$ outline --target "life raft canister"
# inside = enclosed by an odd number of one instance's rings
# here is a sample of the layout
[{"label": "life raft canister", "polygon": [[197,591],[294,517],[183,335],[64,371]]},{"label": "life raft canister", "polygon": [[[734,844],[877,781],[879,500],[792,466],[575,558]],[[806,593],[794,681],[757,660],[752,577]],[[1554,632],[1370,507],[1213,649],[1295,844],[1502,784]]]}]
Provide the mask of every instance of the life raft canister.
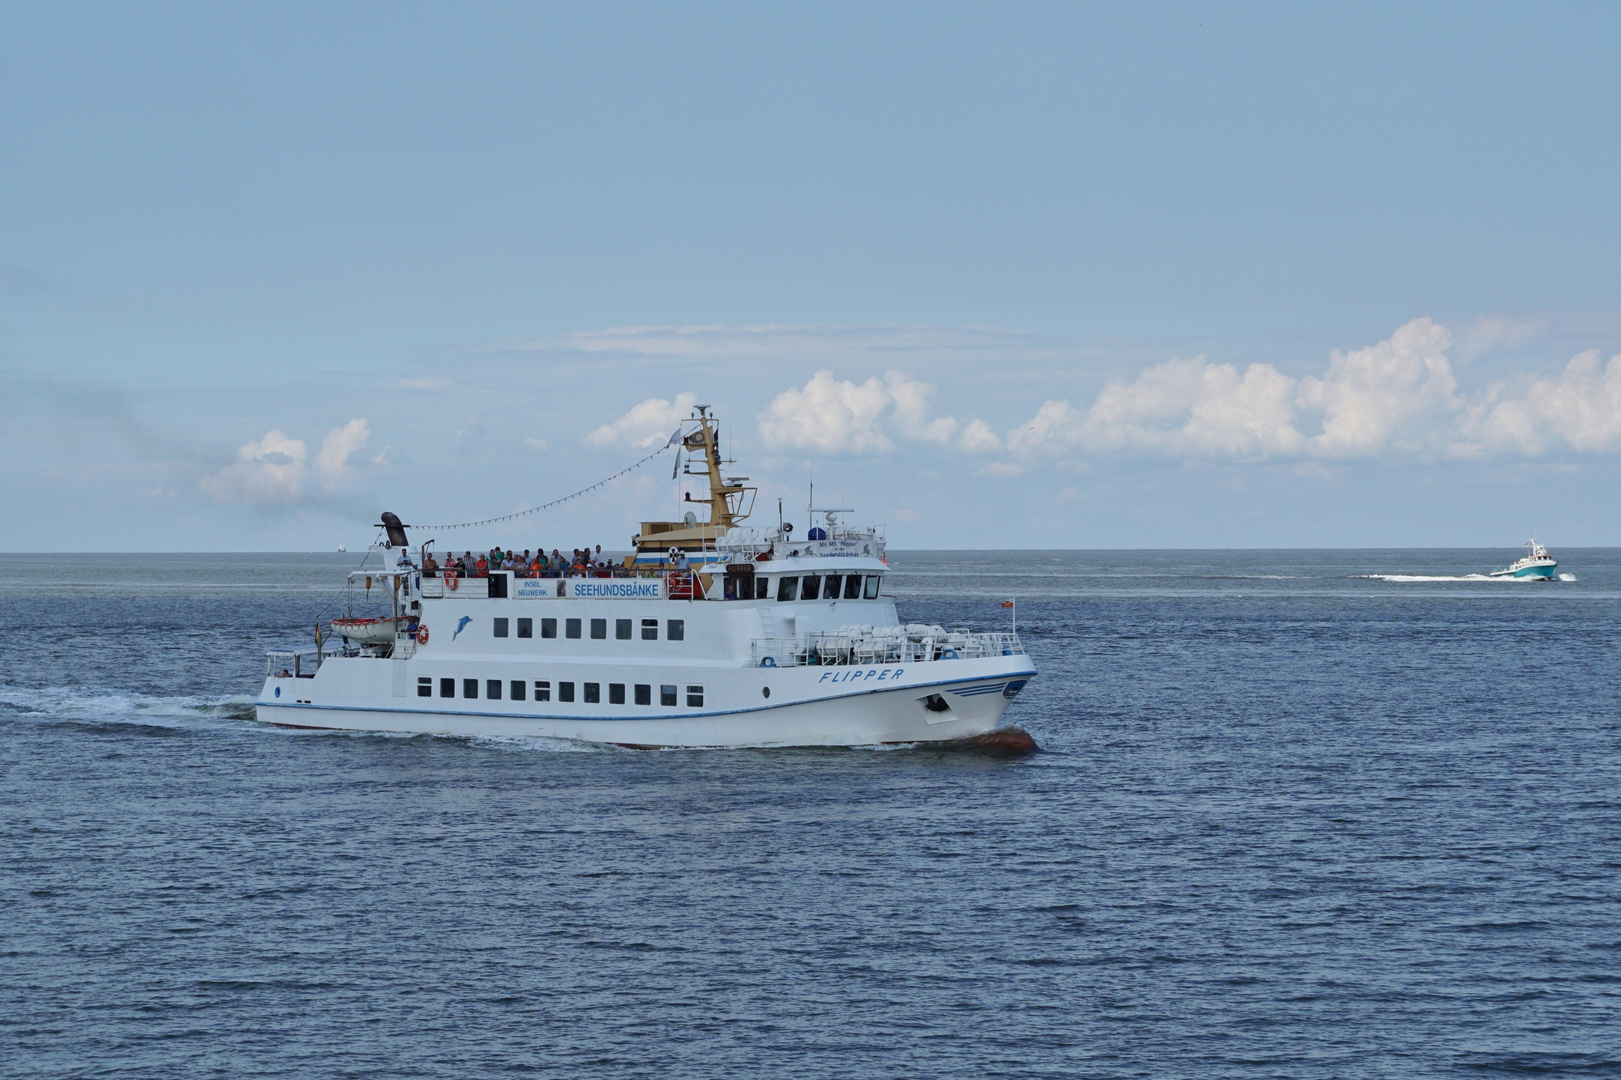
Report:
[{"label": "life raft canister", "polygon": [[425,625],[419,625],[416,637],[419,645],[426,645],[429,639],[429,628]]},{"label": "life raft canister", "polygon": [[459,587],[457,574],[452,573],[448,573],[444,575],[446,587],[451,591],[456,591]]}]

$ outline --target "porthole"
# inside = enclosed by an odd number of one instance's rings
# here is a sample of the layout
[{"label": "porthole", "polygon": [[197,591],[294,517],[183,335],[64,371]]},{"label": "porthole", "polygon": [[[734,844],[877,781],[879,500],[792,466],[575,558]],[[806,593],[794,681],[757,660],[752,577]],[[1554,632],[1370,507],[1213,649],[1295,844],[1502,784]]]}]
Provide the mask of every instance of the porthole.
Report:
[{"label": "porthole", "polygon": [[770,687],[762,687],[762,696],[766,698],[770,697]]}]

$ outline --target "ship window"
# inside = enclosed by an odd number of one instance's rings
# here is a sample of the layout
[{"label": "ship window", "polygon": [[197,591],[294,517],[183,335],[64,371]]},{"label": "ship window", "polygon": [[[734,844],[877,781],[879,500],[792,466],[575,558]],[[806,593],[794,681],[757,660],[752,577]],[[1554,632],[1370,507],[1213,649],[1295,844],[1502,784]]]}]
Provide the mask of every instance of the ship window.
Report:
[{"label": "ship window", "polygon": [[757,578],[755,586],[756,590],[755,599],[768,599],[770,582],[769,578],[762,576]]},{"label": "ship window", "polygon": [[558,684],[558,700],[561,702],[573,702],[575,699],[575,684],[570,681],[560,681]]},{"label": "ship window", "polygon": [[625,704],[625,684],[611,683],[609,686],[609,704],[621,705]]},{"label": "ship window", "polygon": [[651,684],[636,684],[634,687],[634,704],[642,706],[649,706],[651,703]]},{"label": "ship window", "polygon": [[440,697],[445,698],[453,698],[455,695],[455,678],[440,678]]},{"label": "ship window", "polygon": [[464,678],[463,681],[462,694],[463,698],[474,699],[478,698],[478,679]]},{"label": "ship window", "polygon": [[686,703],[688,707],[703,707],[704,703],[704,688],[700,685],[687,685]]},{"label": "ship window", "polygon": [[778,601],[790,601],[796,598],[798,586],[798,578],[794,576],[784,576],[779,579],[778,596]]},{"label": "ship window", "polygon": [[655,618],[641,620],[641,640],[658,640],[658,630],[659,620]]},{"label": "ship window", "polygon": [[417,695],[420,697],[432,697],[432,677],[419,677],[417,684]]},{"label": "ship window", "polygon": [[861,576],[852,574],[846,577],[843,595],[844,599],[852,600],[861,598],[862,582]]},{"label": "ship window", "polygon": [[521,639],[533,639],[533,619],[528,617],[521,617],[517,619],[517,637]]},{"label": "ship window", "polygon": [[550,680],[543,681],[537,680],[534,684],[534,700],[538,702],[545,701],[550,701],[551,695]]},{"label": "ship window", "polygon": [[628,619],[616,619],[615,624],[615,634],[616,640],[630,640],[632,637],[632,620]]},{"label": "ship window", "polygon": [[841,575],[827,575],[824,580],[822,599],[835,600],[840,599]]},{"label": "ship window", "polygon": [[684,620],[680,619],[671,619],[667,621],[667,631],[666,636],[668,640],[675,641],[680,641],[684,640]]},{"label": "ship window", "polygon": [[501,679],[490,679],[486,681],[486,697],[491,700],[500,700],[502,696],[503,687]]},{"label": "ship window", "polygon": [[525,700],[527,687],[525,681],[521,680],[511,680],[510,691],[510,700],[519,701]]},{"label": "ship window", "polygon": [[591,639],[596,640],[605,640],[607,635],[607,620],[604,618],[591,618],[590,635]]},{"label": "ship window", "polygon": [[541,623],[541,635],[543,639],[555,639],[557,636],[557,622],[556,618],[542,618]]},{"label": "ship window", "polygon": [[677,705],[677,686],[668,684],[663,684],[660,688],[660,702],[661,706],[673,707]]},{"label": "ship window", "polygon": [[587,682],[583,684],[583,701],[586,703],[600,703],[600,683],[592,682]]},{"label": "ship window", "polygon": [[498,617],[494,619],[494,636],[498,638],[507,638],[509,635],[509,619],[505,617]]},{"label": "ship window", "polygon": [[581,636],[581,619],[577,618],[569,618],[565,620],[565,634],[568,639],[579,639]]},{"label": "ship window", "polygon": [[806,575],[803,579],[801,599],[808,600],[814,600],[819,597],[820,579],[817,575]]},{"label": "ship window", "polygon": [[866,578],[865,594],[865,598],[870,599],[875,599],[878,597],[881,580],[880,576],[875,575],[871,575]]}]

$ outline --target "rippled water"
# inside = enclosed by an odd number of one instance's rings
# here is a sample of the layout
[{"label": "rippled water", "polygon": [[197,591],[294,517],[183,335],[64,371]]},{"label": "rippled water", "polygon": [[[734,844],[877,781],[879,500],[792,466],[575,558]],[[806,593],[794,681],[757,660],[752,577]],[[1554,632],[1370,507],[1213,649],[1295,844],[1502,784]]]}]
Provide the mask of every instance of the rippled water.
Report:
[{"label": "rippled water", "polygon": [[1346,1076],[1621,1073],[1621,665],[1617,658],[1621,551],[1555,551],[1574,582],[1450,581],[1506,563],[1513,551],[896,553],[893,584],[904,618],[996,628],[1012,615],[997,602],[1017,595],[1019,629],[1041,673],[1009,712],[1045,749],[1016,761],[936,750],[631,752],[555,744],[290,732],[255,725],[246,706],[268,646],[303,642],[357,556],[0,556],[0,906],[0,1076],[153,1076]]}]

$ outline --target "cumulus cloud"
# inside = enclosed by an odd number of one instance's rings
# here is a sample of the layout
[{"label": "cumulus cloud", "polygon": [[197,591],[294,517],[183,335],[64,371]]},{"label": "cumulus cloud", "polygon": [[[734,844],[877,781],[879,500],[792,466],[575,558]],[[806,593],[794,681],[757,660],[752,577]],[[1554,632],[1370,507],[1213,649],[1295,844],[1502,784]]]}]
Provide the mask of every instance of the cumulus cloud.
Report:
[{"label": "cumulus cloud", "polygon": [[370,434],[369,424],[358,417],[342,427],[330,429],[312,463],[308,458],[307,444],[276,428],[240,446],[234,462],[199,479],[199,488],[218,498],[260,503],[291,503],[312,495],[330,494],[349,479],[348,459],[365,446]]},{"label": "cumulus cloud", "polygon": [[836,379],[830,371],[820,369],[805,385],[780,392],[761,417],[759,432],[766,445],[827,453],[871,453],[893,449],[891,433],[910,440],[957,447],[972,452],[1000,449],[1001,441],[989,426],[976,418],[963,425],[954,415],[931,416],[932,387],[896,370],[860,383]]},{"label": "cumulus cloud", "polygon": [[1150,367],[1132,379],[1111,381],[1083,413],[1065,400],[1046,400],[1029,422],[1008,434],[1007,448],[1022,457],[1132,452],[1189,458],[1237,460],[1341,460],[1392,457],[1434,459],[1514,454],[1534,456],[1562,448],[1585,454],[1621,450],[1621,356],[1604,365],[1597,351],[1577,355],[1558,377],[1495,383],[1474,395],[1460,394],[1448,352],[1454,341],[1447,328],[1425,317],[1405,323],[1383,342],[1347,353],[1332,352],[1325,372],[1297,380],[1266,364],[1251,364],[1241,373],[1235,365],[1176,359]]},{"label": "cumulus cloud", "polygon": [[1387,341],[1347,354],[1333,352],[1327,374],[1302,380],[1298,395],[1303,407],[1323,411],[1322,431],[1309,441],[1313,455],[1325,457],[1365,457],[1391,450],[1410,453],[1433,447],[1447,416],[1458,408],[1454,398],[1456,384],[1446,352],[1452,342],[1449,330],[1425,317],[1404,324]]},{"label": "cumulus cloud", "polygon": [[1493,383],[1465,413],[1453,448],[1460,457],[1488,456],[1506,453],[1537,457],[1563,445],[1579,453],[1606,453],[1621,449],[1621,355],[1613,356],[1606,366],[1597,350],[1588,350],[1571,359],[1557,377],[1533,380],[1521,387],[1502,382]]},{"label": "cumulus cloud", "polygon": [[615,446],[646,448],[665,441],[684,418],[689,416],[698,400],[694,393],[679,393],[673,402],[662,398],[649,398],[639,403],[613,422],[600,426],[587,435],[581,442],[588,447],[599,449]]}]

